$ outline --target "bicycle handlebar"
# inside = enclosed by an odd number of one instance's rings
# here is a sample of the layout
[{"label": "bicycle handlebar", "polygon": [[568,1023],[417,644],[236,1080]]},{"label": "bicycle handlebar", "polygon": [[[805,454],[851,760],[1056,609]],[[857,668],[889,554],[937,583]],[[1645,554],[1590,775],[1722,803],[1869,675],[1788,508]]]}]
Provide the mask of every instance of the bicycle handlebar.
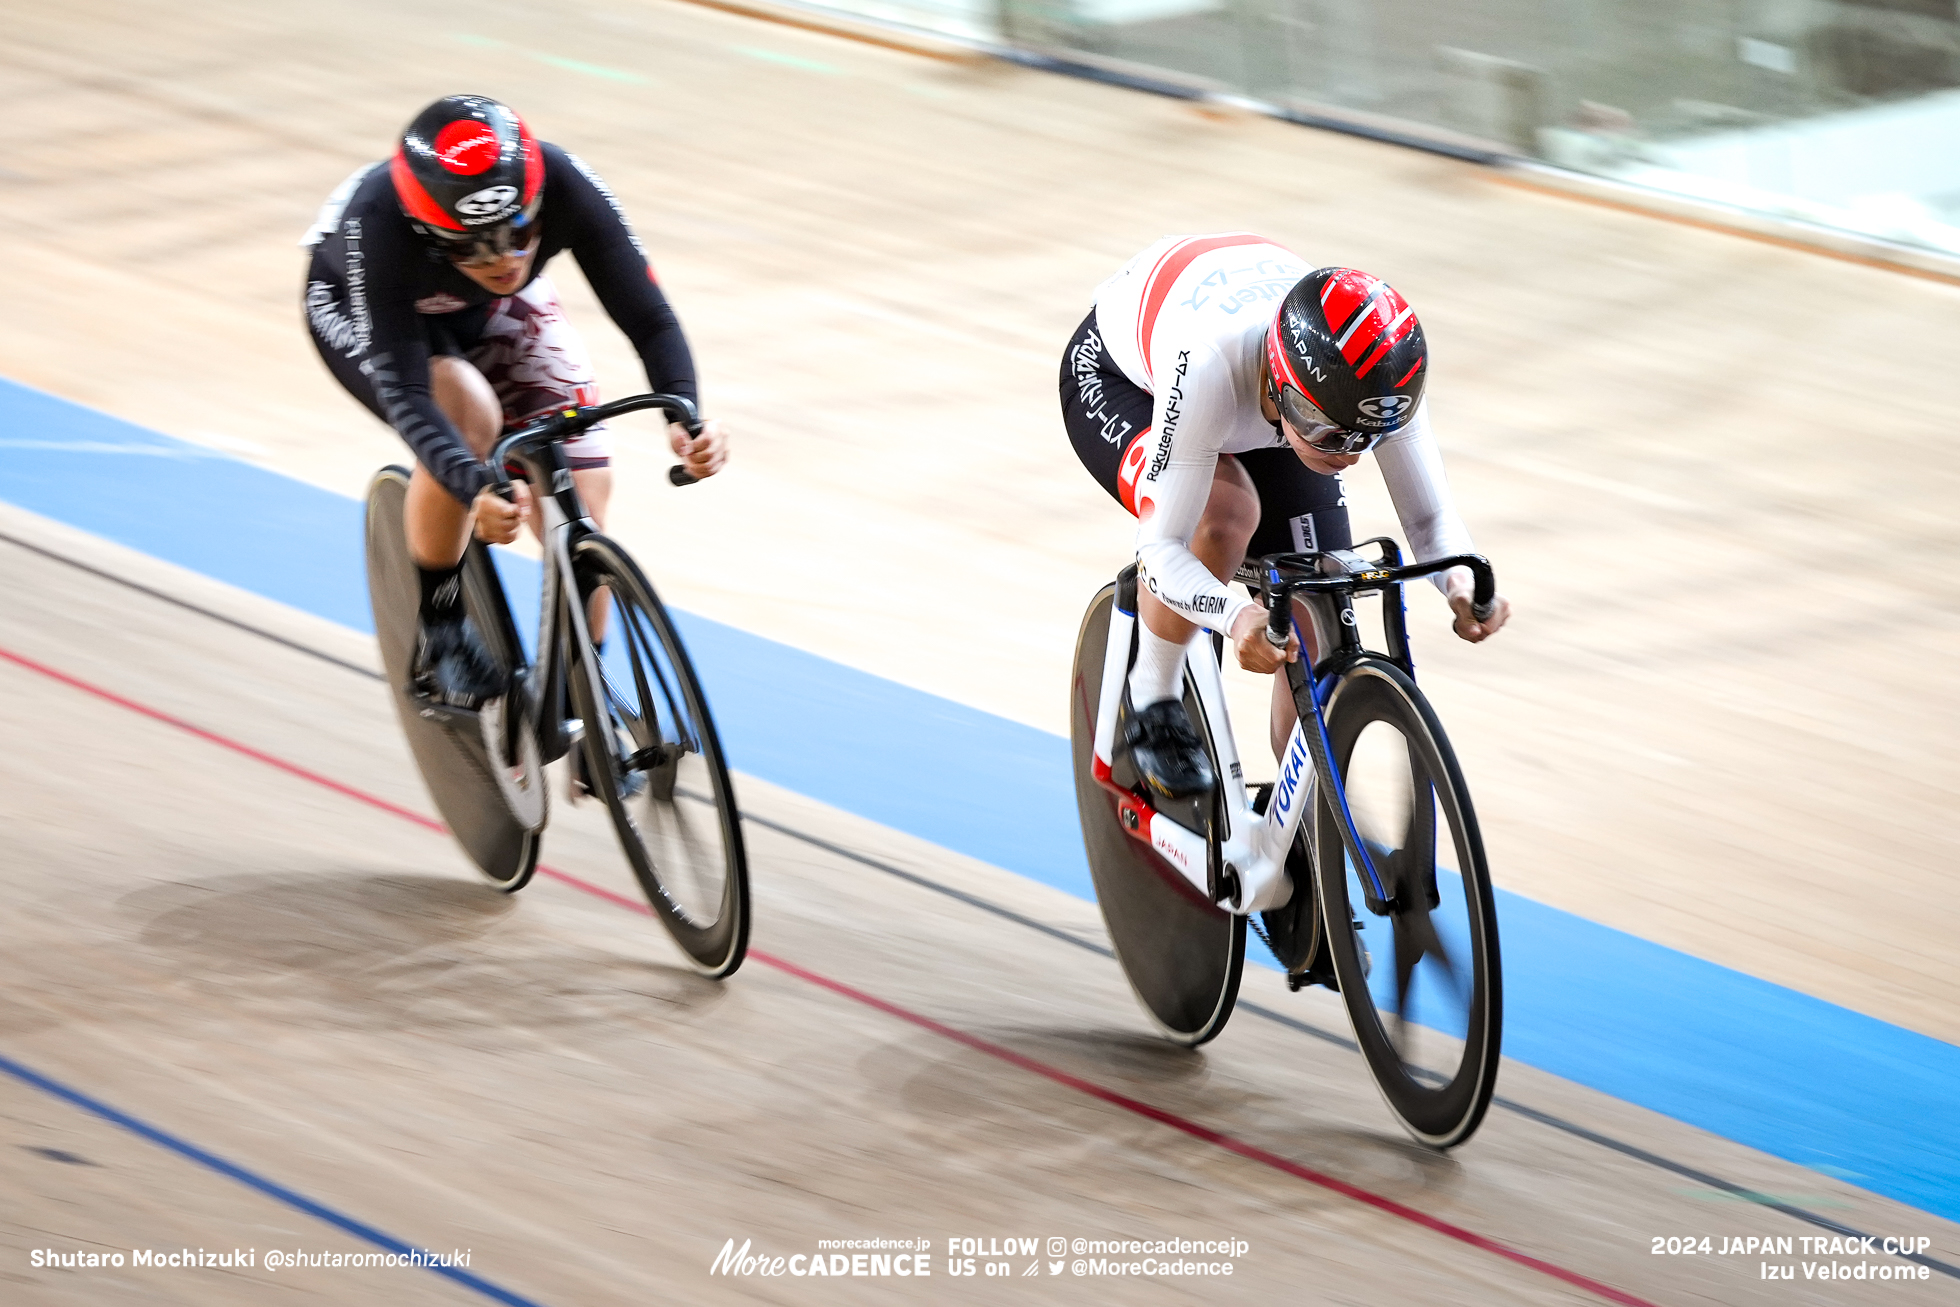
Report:
[{"label": "bicycle handlebar", "polygon": [[[1399,551],[1393,551],[1394,562],[1385,556],[1380,566],[1329,573],[1321,572],[1321,561],[1333,556],[1327,553],[1293,553],[1272,555],[1260,560],[1256,566],[1258,583],[1268,599],[1269,615],[1266,632],[1269,642],[1278,648],[1284,648],[1291,630],[1290,596],[1303,592],[1331,593],[1373,591],[1461,566],[1473,572],[1472,616],[1481,623],[1495,613],[1495,573],[1487,558],[1478,554],[1459,554],[1406,566],[1399,563]],[[1307,575],[1282,576],[1285,571],[1308,571]]]},{"label": "bicycle handlebar", "polygon": [[[647,393],[593,406],[569,407],[533,421],[501,438],[494,447],[487,462],[502,475],[510,458],[520,450],[533,445],[569,438],[601,422],[629,413],[652,408],[662,408],[670,421],[680,423],[690,436],[699,435],[703,425],[694,403],[685,397],[669,394]],[[668,469],[669,482],[677,486],[692,484],[699,480],[677,463]],[[505,473],[490,489],[508,500],[511,494],[509,477]]]}]

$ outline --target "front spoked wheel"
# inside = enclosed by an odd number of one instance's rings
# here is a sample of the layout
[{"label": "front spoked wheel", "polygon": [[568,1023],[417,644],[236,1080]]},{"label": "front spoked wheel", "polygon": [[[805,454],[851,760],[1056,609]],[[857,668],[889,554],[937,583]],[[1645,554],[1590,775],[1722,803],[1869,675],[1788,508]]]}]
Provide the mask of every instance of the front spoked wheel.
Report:
[{"label": "front spoked wheel", "polygon": [[597,680],[579,658],[568,670],[575,709],[584,722],[583,755],[589,786],[606,802],[623,850],[651,906],[699,971],[714,978],[732,974],[745,956],[750,917],[748,877],[737,806],[707,702],[675,627],[636,565],[616,543],[593,534],[574,545],[573,562],[582,594],[604,589],[611,597],[610,631]]},{"label": "front spoked wheel", "polygon": [[1493,1095],[1501,1042],[1501,978],[1494,898],[1475,814],[1453,752],[1431,708],[1409,678],[1393,664],[1368,658],[1344,673],[1325,709],[1332,759],[1373,874],[1351,854],[1324,791],[1316,805],[1315,852],[1320,897],[1331,957],[1359,1044],[1390,1110],[1417,1139],[1443,1149],[1462,1143],[1477,1129]]}]

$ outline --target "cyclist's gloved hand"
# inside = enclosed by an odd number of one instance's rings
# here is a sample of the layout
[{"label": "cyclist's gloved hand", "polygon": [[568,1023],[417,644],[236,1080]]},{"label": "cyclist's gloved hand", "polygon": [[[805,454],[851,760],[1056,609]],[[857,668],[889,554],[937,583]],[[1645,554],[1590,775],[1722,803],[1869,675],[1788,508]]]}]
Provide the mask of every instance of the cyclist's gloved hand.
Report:
[{"label": "cyclist's gloved hand", "polygon": [[1487,618],[1479,622],[1473,614],[1473,583],[1468,570],[1459,568],[1453,570],[1449,578],[1447,596],[1454,615],[1453,629],[1461,639],[1473,643],[1483,641],[1503,627],[1510,617],[1510,604],[1501,594],[1493,597],[1493,610]]},{"label": "cyclist's gloved hand", "polygon": [[1277,671],[1286,663],[1297,661],[1299,657],[1299,644],[1297,634],[1289,631],[1287,645],[1283,651],[1271,644],[1266,633],[1267,611],[1255,606],[1243,611],[1233,623],[1230,634],[1241,666],[1251,672],[1264,674]]},{"label": "cyclist's gloved hand", "polygon": [[699,436],[689,437],[684,427],[677,423],[670,424],[668,430],[671,445],[676,455],[682,459],[682,465],[697,481],[712,476],[722,469],[728,458],[728,439],[719,420],[708,420],[703,425]]},{"label": "cyclist's gloved hand", "polygon": [[509,544],[517,537],[530,514],[532,498],[529,486],[520,480],[512,483],[513,500],[507,501],[487,487],[478,493],[473,506],[475,532],[478,538],[489,544]]}]

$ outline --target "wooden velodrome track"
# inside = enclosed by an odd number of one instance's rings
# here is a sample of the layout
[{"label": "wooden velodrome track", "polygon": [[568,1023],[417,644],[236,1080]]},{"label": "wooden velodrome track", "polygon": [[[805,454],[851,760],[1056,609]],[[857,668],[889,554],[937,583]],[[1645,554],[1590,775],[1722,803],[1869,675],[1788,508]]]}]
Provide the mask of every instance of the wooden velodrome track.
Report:
[{"label": "wooden velodrome track", "polygon": [[[710,404],[736,430],[738,462],[720,482],[676,495],[650,442],[623,438],[616,526],[680,606],[1052,731],[1081,603],[1124,557],[1129,527],[1073,461],[1052,409],[1057,352],[1100,277],[1160,233],[1245,227],[1392,278],[1421,310],[1437,353],[1432,394],[1456,489],[1519,614],[1513,631],[1480,650],[1446,644],[1437,603],[1418,608],[1427,676],[1474,782],[1500,884],[1593,919],[1945,1040],[1960,1039],[1952,805],[1957,786],[1952,405],[1960,291],[1946,285],[1519,190],[1472,166],[993,64],[926,58],[686,6],[646,2],[284,7],[0,4],[0,92],[17,125],[0,171],[14,248],[0,268],[0,374],[352,495],[399,447],[324,376],[299,328],[297,236],[334,182],[381,152],[415,106],[456,88],[502,95],[618,189],[694,339]],[[1401,1141],[1351,1052],[1251,1012],[1198,1058],[1155,1041],[1106,957],[1092,906],[753,781],[761,959],[721,989],[683,975],[651,924],[572,883],[628,890],[594,814],[559,808],[545,856],[560,872],[510,901],[474,885],[428,812],[359,638],[1,507],[0,528],[343,659],[334,665],[0,541],[0,841],[12,910],[0,919],[0,1052],[200,1150],[205,1162],[17,1079],[0,1079],[0,1301],[49,1302],[463,1301],[473,1289],[418,1271],[40,1271],[28,1248],[372,1247],[288,1200],[298,1196],[420,1246],[473,1248],[472,1273],[534,1302],[1183,1300],[1502,1303],[1601,1299],[1575,1275],[1650,1302],[1938,1302],[1952,1284],[1768,1284],[1752,1260],[1651,1257],[1653,1235],[1818,1233],[1656,1164],[1657,1159],[1960,1255],[1952,1225],[1516,1065],[1480,1138],[1448,1159]],[[953,1279],[940,1260],[948,1236],[1246,1239],[1229,1282]],[[788,1255],[830,1238],[932,1238],[933,1280],[711,1280],[708,1264],[730,1235]],[[616,395],[641,378],[571,267],[554,269]],[[1246,1000],[1336,1033],[1345,1023],[1331,995],[1292,996],[1259,971]],[[1391,525],[1367,473],[1351,480],[1360,525]],[[244,1167],[289,1197],[212,1169],[210,1156]]]}]

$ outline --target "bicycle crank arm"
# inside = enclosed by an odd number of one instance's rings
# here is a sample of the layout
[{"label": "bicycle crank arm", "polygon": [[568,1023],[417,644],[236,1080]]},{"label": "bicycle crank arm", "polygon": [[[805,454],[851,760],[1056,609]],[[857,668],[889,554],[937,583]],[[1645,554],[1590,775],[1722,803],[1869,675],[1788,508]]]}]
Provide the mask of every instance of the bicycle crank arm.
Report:
[{"label": "bicycle crank arm", "polygon": [[630,770],[652,771],[681,760],[689,751],[682,745],[661,743],[638,750],[622,760],[622,765]]},{"label": "bicycle crank arm", "polygon": [[448,726],[459,726],[471,731],[476,730],[480,716],[479,711],[440,703],[427,694],[411,686],[406,686],[403,692],[419,717]]},{"label": "bicycle crank arm", "polygon": [[[1097,759],[1091,768],[1095,779],[1115,797],[1118,817],[1124,832],[1151,848],[1197,891],[1221,908],[1238,916],[1284,905],[1295,889],[1281,859],[1262,854],[1249,840],[1232,839],[1222,852],[1224,886],[1215,888],[1210,882],[1207,838],[1156,811],[1145,799],[1114,784],[1108,765]],[[1217,891],[1221,888],[1229,891],[1224,898]]]},{"label": "bicycle crank arm", "polygon": [[[1204,837],[1165,817],[1136,795],[1118,790],[1117,814],[1126,833],[1148,845],[1200,893],[1208,899],[1212,898],[1208,867],[1208,847]],[[1099,773],[1105,770],[1099,759],[1095,767]]]}]

